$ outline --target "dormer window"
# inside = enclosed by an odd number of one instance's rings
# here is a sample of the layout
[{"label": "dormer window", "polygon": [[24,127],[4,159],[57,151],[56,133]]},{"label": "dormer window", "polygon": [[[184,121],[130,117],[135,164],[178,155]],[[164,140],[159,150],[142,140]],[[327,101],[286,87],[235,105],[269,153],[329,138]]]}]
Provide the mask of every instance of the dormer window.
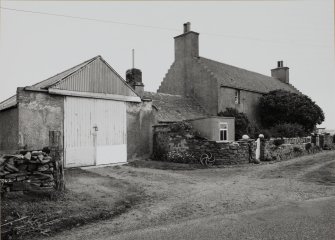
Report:
[{"label": "dormer window", "polygon": [[235,104],[240,104],[240,90],[236,89],[235,92]]}]

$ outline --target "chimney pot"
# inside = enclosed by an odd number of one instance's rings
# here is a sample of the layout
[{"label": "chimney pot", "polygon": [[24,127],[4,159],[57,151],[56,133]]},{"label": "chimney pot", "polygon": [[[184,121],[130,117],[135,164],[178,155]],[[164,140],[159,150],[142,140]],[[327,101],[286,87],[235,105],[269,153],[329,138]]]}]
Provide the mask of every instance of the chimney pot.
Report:
[{"label": "chimney pot", "polygon": [[184,33],[186,33],[190,31],[191,29],[191,25],[190,27],[191,23],[189,22],[185,23],[184,24]]},{"label": "chimney pot", "polygon": [[278,68],[283,67],[284,67],[283,62],[282,60],[277,62],[277,66]]}]

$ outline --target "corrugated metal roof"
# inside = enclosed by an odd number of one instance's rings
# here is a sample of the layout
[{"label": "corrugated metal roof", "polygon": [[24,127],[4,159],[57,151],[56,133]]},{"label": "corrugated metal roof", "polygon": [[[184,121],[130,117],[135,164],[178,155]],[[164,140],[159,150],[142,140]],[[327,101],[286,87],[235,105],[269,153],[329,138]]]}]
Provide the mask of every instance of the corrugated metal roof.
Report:
[{"label": "corrugated metal roof", "polygon": [[240,68],[212,60],[201,57],[199,57],[197,61],[211,73],[218,81],[219,85],[225,86],[233,88],[243,89],[257,92],[266,93],[270,91],[282,89],[288,91],[296,93],[300,93],[297,89],[290,84],[286,84],[275,78]]},{"label": "corrugated metal roof", "polygon": [[0,111],[14,106],[17,104],[16,97],[16,95],[13,96],[7,99],[0,103]]},{"label": "corrugated metal roof", "polygon": [[59,81],[50,86],[49,88],[54,88],[64,90],[83,92],[102,93],[109,94],[113,94],[125,96],[138,96],[133,90],[117,72],[100,57],[97,57],[80,68],[69,74],[63,78]]},{"label": "corrugated metal roof", "polygon": [[157,112],[156,117],[159,122],[172,122],[192,119],[204,117],[209,117],[204,110],[193,98],[189,98],[182,96],[178,95],[174,95],[162,93],[145,92],[143,97],[151,98],[153,102],[153,106],[157,108]]},{"label": "corrugated metal roof", "polygon": [[[86,92],[90,92],[112,94],[128,96],[139,96],[134,91],[116,71],[99,55],[51,77],[45,80],[30,86],[36,89],[42,89],[55,88],[65,90]],[[10,98],[0,103],[0,111],[16,105],[16,94]]]},{"label": "corrugated metal roof", "polygon": [[66,77],[77,71],[91,62],[101,57],[102,56],[97,56],[95,57],[77,65],[73,67],[55,75],[51,77],[36,84],[32,85],[33,87],[40,88],[47,88],[57,83],[62,80]]}]

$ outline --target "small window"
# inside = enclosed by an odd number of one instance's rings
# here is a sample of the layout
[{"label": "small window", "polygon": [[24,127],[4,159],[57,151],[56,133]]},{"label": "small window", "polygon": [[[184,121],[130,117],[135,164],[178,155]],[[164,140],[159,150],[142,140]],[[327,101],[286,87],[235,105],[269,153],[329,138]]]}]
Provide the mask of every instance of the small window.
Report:
[{"label": "small window", "polygon": [[235,104],[240,104],[240,90],[237,90],[236,88],[235,93]]},{"label": "small window", "polygon": [[220,123],[219,136],[219,141],[228,141],[228,124],[226,123]]}]

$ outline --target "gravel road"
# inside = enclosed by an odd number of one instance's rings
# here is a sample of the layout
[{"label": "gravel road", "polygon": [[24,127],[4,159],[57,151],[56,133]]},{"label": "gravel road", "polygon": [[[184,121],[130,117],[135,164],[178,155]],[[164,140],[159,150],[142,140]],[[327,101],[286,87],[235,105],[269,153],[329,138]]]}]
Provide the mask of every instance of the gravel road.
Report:
[{"label": "gravel road", "polygon": [[249,165],[221,168],[216,168],[178,171],[143,168],[136,168],[128,166],[97,168],[88,170],[100,175],[123,180],[144,191],[146,196],[143,202],[128,212],[114,219],[91,224],[60,233],[56,236],[44,239],[62,240],[87,239],[113,239],[122,234],[134,231],[140,231],[149,228],[158,228],[174,224],[178,225],[192,220],[237,214],[242,214],[247,211],[262,211],[266,208],[283,206],[289,204],[301,204],[307,200],[335,196],[335,151],[329,151],[310,156],[306,156],[287,161],[257,165]]}]

